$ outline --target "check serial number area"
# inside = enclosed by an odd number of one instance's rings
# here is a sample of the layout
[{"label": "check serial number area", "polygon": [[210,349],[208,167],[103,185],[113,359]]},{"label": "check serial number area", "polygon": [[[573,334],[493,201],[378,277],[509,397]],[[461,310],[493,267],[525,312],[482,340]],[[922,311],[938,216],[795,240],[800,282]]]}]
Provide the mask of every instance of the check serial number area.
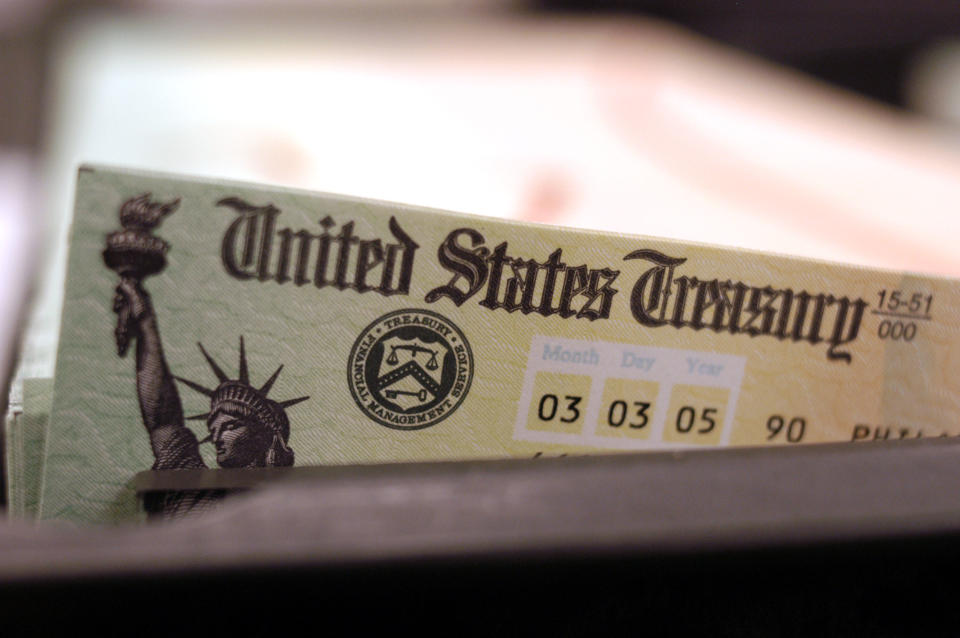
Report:
[{"label": "check serial number area", "polygon": [[607,342],[560,339],[537,336],[532,339],[515,428],[515,438],[520,440],[621,449],[727,445],[745,366],[745,357],[731,355]]}]

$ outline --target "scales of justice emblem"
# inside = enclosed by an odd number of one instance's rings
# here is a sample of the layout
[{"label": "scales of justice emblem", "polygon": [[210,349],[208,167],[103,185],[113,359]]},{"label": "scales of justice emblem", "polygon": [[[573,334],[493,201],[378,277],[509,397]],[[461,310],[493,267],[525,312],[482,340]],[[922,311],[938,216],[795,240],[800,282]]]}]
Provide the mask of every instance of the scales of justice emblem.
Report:
[{"label": "scales of justice emblem", "polygon": [[438,361],[443,361],[450,350],[448,346],[440,342],[427,343],[415,338],[411,341],[405,341],[397,337],[392,337],[381,342],[384,352],[389,353],[381,360],[377,381],[377,388],[385,398],[396,403],[404,410],[420,407],[435,399],[441,394],[442,370]]},{"label": "scales of justice emblem", "polygon": [[433,311],[411,308],[389,313],[377,319],[362,331],[353,345],[348,364],[348,381],[352,395],[359,408],[372,420],[391,429],[414,430],[430,427],[448,417],[462,402],[471,384],[473,372],[473,354],[464,333],[449,319]]}]

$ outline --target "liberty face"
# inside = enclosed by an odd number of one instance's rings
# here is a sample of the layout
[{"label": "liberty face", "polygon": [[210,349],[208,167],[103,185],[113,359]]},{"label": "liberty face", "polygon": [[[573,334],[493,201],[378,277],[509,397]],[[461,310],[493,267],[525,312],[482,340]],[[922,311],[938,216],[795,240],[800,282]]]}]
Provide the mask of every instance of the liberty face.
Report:
[{"label": "liberty face", "polygon": [[272,441],[272,435],[255,420],[243,418],[225,411],[218,411],[208,423],[211,440],[216,449],[218,466],[229,468],[263,466],[266,453]]}]

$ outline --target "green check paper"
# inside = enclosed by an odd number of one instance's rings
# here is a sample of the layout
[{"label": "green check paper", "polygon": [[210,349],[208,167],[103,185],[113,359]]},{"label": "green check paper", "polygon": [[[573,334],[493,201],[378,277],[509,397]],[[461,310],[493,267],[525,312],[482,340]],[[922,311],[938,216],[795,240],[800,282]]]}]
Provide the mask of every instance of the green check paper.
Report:
[{"label": "green check paper", "polygon": [[[611,451],[866,440],[959,434],[960,412],[960,292],[955,281],[664,240],[533,225],[303,191],[82,166],[79,172],[53,399],[45,439],[39,517],[95,522],[137,520],[141,515],[129,482],[138,471],[212,467],[275,467],[549,455]],[[208,494],[188,492],[153,504],[169,517],[202,511],[214,503]],[[33,510],[34,486],[21,499]]]}]

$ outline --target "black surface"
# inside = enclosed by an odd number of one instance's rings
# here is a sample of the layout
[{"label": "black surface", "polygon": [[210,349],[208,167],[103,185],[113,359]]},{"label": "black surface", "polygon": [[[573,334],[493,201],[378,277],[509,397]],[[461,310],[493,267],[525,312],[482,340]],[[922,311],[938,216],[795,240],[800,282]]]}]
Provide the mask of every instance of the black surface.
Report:
[{"label": "black surface", "polygon": [[538,559],[391,562],[360,568],[242,570],[148,578],[131,577],[0,588],[0,613],[10,635],[92,630],[101,635],[195,635],[201,633],[251,635],[367,635],[371,632],[459,635],[547,635],[874,636],[935,636],[956,634],[956,575],[960,570],[957,536],[862,544],[818,545],[800,548],[645,557],[631,554],[588,558],[561,555]]},{"label": "black surface", "polygon": [[315,634],[417,631],[450,635],[615,634],[745,636],[882,636],[955,635],[960,553],[960,438],[484,462],[289,469],[278,473],[197,472],[191,475],[143,474],[135,481],[141,490],[169,489],[192,475],[186,486],[253,488],[206,516],[166,524],[118,528],[11,525],[0,527],[0,615],[9,634],[92,630],[110,635],[275,634],[280,631]]}]

